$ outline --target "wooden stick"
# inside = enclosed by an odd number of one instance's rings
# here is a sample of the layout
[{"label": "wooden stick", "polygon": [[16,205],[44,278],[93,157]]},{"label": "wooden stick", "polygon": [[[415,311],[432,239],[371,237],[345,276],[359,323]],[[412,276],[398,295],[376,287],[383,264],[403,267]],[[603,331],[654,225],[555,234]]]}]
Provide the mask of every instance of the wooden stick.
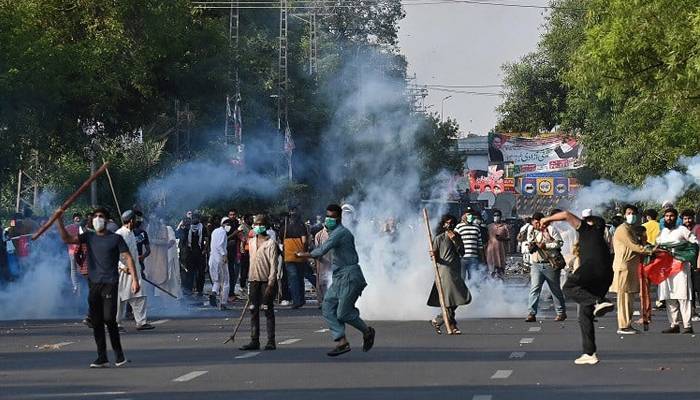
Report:
[{"label": "wooden stick", "polygon": [[452,334],[454,330],[451,324],[445,303],[444,293],[441,280],[441,275],[435,258],[433,255],[434,252],[432,230],[431,232],[429,217],[427,209],[423,208],[423,215],[429,240],[429,247],[431,255],[431,258],[435,272],[435,282],[443,317],[448,334]]},{"label": "wooden stick", "polygon": [[245,304],[240,317],[234,329],[234,331],[232,335],[224,342],[224,344],[228,343],[230,341],[234,341],[237,333],[244,318],[249,306],[250,302],[250,293],[249,293]]},{"label": "wooden stick", "polygon": [[89,188],[91,183],[97,179],[101,174],[105,172],[109,163],[105,163],[93,174],[70,196],[43,226],[41,226],[37,232],[32,236],[32,240],[38,239],[42,234],[46,232],[55,221],[62,216],[62,215],[77,199],[77,198]]},{"label": "wooden stick", "polygon": [[[122,213],[119,205],[111,176],[108,169],[106,168],[105,170],[108,181],[112,194],[117,210],[119,214],[120,220],[121,222],[121,217]],[[106,163],[103,159],[103,163],[105,163],[106,165]]]}]

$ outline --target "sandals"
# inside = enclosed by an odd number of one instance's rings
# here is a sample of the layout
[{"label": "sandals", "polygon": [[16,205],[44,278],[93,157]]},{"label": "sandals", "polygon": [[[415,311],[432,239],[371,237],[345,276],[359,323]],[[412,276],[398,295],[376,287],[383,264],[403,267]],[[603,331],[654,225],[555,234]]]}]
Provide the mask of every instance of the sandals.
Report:
[{"label": "sandals", "polygon": [[430,321],[432,327],[434,328],[437,335],[441,335],[442,334],[441,327],[437,322],[437,321],[433,319],[433,320]]},{"label": "sandals", "polygon": [[462,333],[459,329],[455,327],[451,333],[447,333],[450,335],[461,335]]}]

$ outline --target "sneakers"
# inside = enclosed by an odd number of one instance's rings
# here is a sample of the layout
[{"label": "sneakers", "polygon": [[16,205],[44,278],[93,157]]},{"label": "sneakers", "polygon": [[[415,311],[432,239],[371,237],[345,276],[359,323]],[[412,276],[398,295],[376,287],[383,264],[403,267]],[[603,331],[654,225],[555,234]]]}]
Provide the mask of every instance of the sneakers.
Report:
[{"label": "sneakers", "polygon": [[209,304],[213,307],[217,307],[217,294],[216,292],[212,292],[209,296]]},{"label": "sneakers", "polygon": [[694,315],[691,319],[691,321],[696,322],[700,322],[700,316],[696,315]]},{"label": "sneakers", "polygon": [[618,329],[616,334],[625,335],[638,334],[639,332],[635,329],[631,327],[627,327],[629,328]]},{"label": "sneakers", "polygon": [[93,329],[93,325],[91,320],[89,316],[82,320],[82,323],[88,327],[88,328]]},{"label": "sneakers", "polygon": [[142,326],[138,326],[135,328],[139,331],[148,330],[152,330],[156,327],[148,323],[145,324],[141,325]]},{"label": "sneakers", "polygon": [[118,325],[118,330],[120,334],[124,334],[126,333],[126,329],[124,327],[120,325],[119,327]]},{"label": "sneakers", "polygon": [[573,362],[577,365],[594,365],[598,363],[599,361],[596,354],[594,353],[593,355],[583,354]]},{"label": "sneakers", "polygon": [[559,314],[555,317],[554,321],[565,321],[567,319],[567,315],[564,313],[560,314]]},{"label": "sneakers", "polygon": [[260,343],[257,341],[251,341],[250,343],[240,347],[239,350],[246,351],[259,350],[260,348]]},{"label": "sneakers", "polygon": [[335,357],[346,353],[351,351],[351,349],[349,343],[345,343],[347,344],[339,345],[326,354],[330,357]]},{"label": "sneakers", "polygon": [[272,350],[276,350],[276,344],[274,338],[273,340],[269,340],[264,348],[264,350],[268,351]]},{"label": "sneakers", "polygon": [[614,304],[611,302],[606,300],[602,300],[604,301],[598,303],[595,305],[593,315],[596,317],[601,317],[603,316],[614,309]]},{"label": "sneakers", "polygon": [[663,330],[662,333],[667,334],[675,334],[680,333],[680,326],[676,325],[677,326],[672,326],[669,328]]},{"label": "sneakers", "polygon": [[280,302],[280,306],[290,306],[291,304],[291,302],[287,300],[284,300]]},{"label": "sneakers", "polygon": [[117,367],[121,367],[126,365],[126,364],[130,362],[130,360],[126,359],[123,355],[119,357],[118,356],[116,363],[115,361],[115,366]]},{"label": "sneakers", "polygon": [[692,327],[688,327],[690,328],[683,328],[682,332],[680,333],[687,334],[694,334],[694,331]]},{"label": "sneakers", "polygon": [[105,358],[100,358],[98,357],[94,362],[90,364],[89,368],[109,368],[109,361]]},{"label": "sneakers", "polygon": [[373,347],[374,343],[375,335],[376,333],[374,328],[370,327],[369,326],[367,330],[363,335],[363,349],[362,347],[363,352],[367,352]]},{"label": "sneakers", "polygon": [[536,316],[533,314],[529,314],[525,320],[525,322],[536,322]]}]

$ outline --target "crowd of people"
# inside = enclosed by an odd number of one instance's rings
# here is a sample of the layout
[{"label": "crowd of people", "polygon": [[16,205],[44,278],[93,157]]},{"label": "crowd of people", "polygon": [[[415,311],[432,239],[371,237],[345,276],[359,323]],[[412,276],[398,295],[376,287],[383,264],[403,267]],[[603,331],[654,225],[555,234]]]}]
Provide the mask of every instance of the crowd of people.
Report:
[{"label": "crowd of people", "polygon": [[[93,329],[99,355],[92,367],[107,367],[105,326],[119,365],[126,363],[118,335],[126,330],[124,320],[134,319],[136,331],[155,329],[146,316],[150,305],[176,300],[226,310],[236,301],[248,301],[251,320],[250,342],[240,349],[260,350],[260,312],[265,315],[267,332],[266,350],[275,350],[275,305],[298,309],[307,305],[307,281],[337,344],[327,355],[336,356],[351,351],[345,332],[346,323],[362,332],[364,352],[373,347],[375,331],[362,320],[355,303],[367,284],[360,268],[353,232],[341,222],[354,214],[352,206],[329,205],[324,216],[304,221],[295,205],[282,215],[241,215],[233,208],[224,215],[205,216],[199,211],[189,211],[172,227],[158,209],[147,216],[136,206],[115,218],[105,208],[96,208],[89,215],[73,214],[68,225],[60,217],[57,231],[65,245],[66,268],[70,290],[85,317],[84,323]],[[693,333],[692,322],[700,319],[695,311],[700,285],[698,242],[700,227],[692,210],[678,211],[668,202],[660,212],[652,208],[642,212],[634,205],[625,205],[608,223],[588,209],[578,215],[555,209],[546,215],[538,211],[524,221],[517,234],[499,210],[492,210],[492,222],[484,224],[484,213],[469,207],[460,218],[444,214],[437,227],[430,252],[438,273],[426,305],[443,309],[431,322],[436,333],[460,334],[455,311],[473,300],[469,288],[475,279],[503,280],[506,272],[506,252],[514,237],[531,278],[525,322],[537,322],[540,299],[545,283],[551,293],[557,321],[567,320],[566,301],[576,302],[583,341],[583,353],[576,364],[597,364],[594,320],[617,308],[618,334],[626,335],[649,329],[652,305],[667,311],[669,324],[664,333]],[[45,220],[34,219],[30,209],[14,216],[4,232],[0,249],[0,285],[12,285],[30,265],[32,249],[31,235]],[[395,218],[381,221],[380,232],[394,239],[401,227]],[[572,254],[564,254],[565,240],[573,240],[555,222],[567,223],[575,232]],[[633,322],[635,300],[638,295],[640,318]],[[608,293],[615,293],[615,304],[607,299]]]}]

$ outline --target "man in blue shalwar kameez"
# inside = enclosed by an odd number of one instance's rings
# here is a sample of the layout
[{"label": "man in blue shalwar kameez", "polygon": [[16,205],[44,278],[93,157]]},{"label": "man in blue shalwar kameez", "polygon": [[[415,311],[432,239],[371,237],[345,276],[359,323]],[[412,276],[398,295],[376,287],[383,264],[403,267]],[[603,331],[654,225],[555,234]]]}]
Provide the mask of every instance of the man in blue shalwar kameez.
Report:
[{"label": "man in blue shalwar kameez", "polygon": [[360,267],[353,234],[342,224],[342,208],[336,204],[332,204],[327,207],[325,225],[330,232],[329,239],[310,253],[298,253],[297,257],[312,258],[319,258],[332,250],[332,282],[324,297],[322,308],[323,315],[329,326],[334,340],[339,344],[327,354],[332,357],[349,352],[351,349],[345,333],[345,325],[349,324],[363,333],[363,351],[368,352],[374,344],[375,330],[367,325],[360,317],[360,312],[354,305],[367,284]]}]

